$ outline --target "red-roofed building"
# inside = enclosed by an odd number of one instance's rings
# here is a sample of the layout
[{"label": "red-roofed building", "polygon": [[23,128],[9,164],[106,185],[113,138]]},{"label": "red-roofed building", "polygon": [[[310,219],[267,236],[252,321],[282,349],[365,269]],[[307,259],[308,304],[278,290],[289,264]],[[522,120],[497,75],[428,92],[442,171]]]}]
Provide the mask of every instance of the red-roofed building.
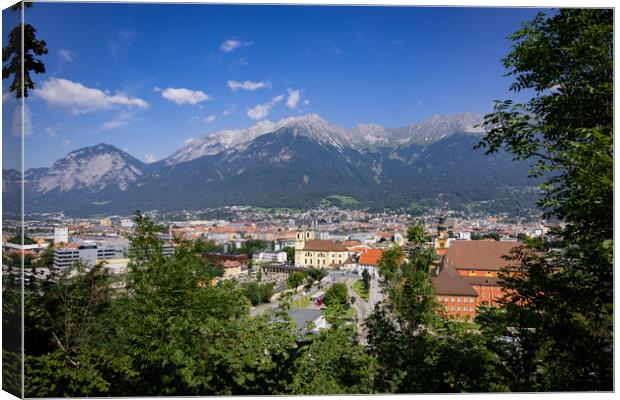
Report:
[{"label": "red-roofed building", "polygon": [[358,271],[361,275],[365,269],[369,272],[372,277],[375,277],[379,275],[378,266],[379,262],[383,254],[383,249],[369,249],[360,255],[358,262]]},{"label": "red-roofed building", "polygon": [[514,260],[506,260],[504,256],[509,256],[513,249],[522,245],[522,242],[510,241],[479,240],[481,241],[455,241],[448,247],[441,264],[455,270],[478,293],[478,303],[496,305],[497,300],[503,296],[504,292],[499,283],[498,273],[504,268],[513,269],[518,263]]},{"label": "red-roofed building", "polygon": [[349,257],[349,251],[342,243],[330,240],[320,240],[314,238],[314,232],[310,231],[298,232],[296,236],[295,247],[295,266],[318,268],[340,268],[344,266]]},{"label": "red-roofed building", "polygon": [[456,270],[451,267],[442,264],[438,268],[438,274],[431,279],[435,290],[435,299],[441,308],[441,312],[445,315],[451,317],[464,320],[471,320],[475,319],[477,308],[477,301],[478,293]]}]

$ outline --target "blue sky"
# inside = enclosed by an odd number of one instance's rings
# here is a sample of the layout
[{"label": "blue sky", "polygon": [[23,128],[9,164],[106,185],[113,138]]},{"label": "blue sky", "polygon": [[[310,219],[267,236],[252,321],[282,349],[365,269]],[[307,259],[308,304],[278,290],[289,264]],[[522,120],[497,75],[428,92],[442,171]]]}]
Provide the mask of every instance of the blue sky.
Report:
[{"label": "blue sky", "polygon": [[[168,156],[190,138],[221,130],[247,127],[264,118],[275,120],[291,115],[317,113],[332,122],[349,128],[359,123],[376,123],[391,127],[407,125],[437,114],[490,111],[494,99],[524,98],[508,91],[511,78],[506,78],[500,60],[510,49],[509,35],[537,13],[539,9],[479,8],[248,6],[36,3],[25,16],[47,43],[49,54],[43,57],[47,72],[33,77],[39,87],[27,100],[31,123],[26,141],[26,167],[47,166],[74,149],[103,142],[112,144],[147,162]],[[4,132],[9,131],[11,122],[5,117],[3,123]]]}]

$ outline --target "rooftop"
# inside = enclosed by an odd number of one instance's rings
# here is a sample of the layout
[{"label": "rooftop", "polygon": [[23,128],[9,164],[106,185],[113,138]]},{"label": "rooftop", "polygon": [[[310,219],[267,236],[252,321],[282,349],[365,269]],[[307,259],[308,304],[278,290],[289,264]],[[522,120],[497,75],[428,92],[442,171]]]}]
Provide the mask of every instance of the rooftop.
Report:
[{"label": "rooftop", "polygon": [[437,295],[446,295],[469,296],[478,297],[477,291],[472,288],[468,282],[463,279],[453,267],[444,264],[439,266],[440,270],[439,274],[431,279]]},{"label": "rooftop", "polygon": [[322,314],[321,310],[307,309],[293,309],[289,312],[289,316],[294,320],[297,325],[298,329],[304,329],[308,323],[312,322],[313,323],[319,319]]},{"label": "rooftop", "polygon": [[326,251],[341,252],[345,252],[348,250],[340,242],[336,242],[329,240],[322,240],[315,239],[311,240],[305,241],[304,250],[317,251]]},{"label": "rooftop", "polygon": [[474,269],[494,271],[498,271],[505,267],[514,267],[519,263],[515,260],[506,260],[503,256],[510,255],[511,249],[521,246],[522,242],[508,242],[479,240],[473,241],[464,241],[458,240],[453,242],[447,250],[444,257],[443,263],[457,269]]},{"label": "rooftop", "polygon": [[379,249],[369,249],[360,256],[358,263],[362,265],[370,265],[377,266],[383,254],[383,250]]}]

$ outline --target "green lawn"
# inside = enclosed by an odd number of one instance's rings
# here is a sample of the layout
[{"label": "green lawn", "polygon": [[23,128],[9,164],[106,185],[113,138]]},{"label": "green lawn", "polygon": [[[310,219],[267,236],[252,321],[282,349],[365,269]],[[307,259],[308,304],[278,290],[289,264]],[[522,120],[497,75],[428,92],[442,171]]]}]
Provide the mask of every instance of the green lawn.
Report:
[{"label": "green lawn", "polygon": [[364,289],[363,284],[363,280],[358,280],[352,285],[352,289],[363,299],[368,302],[369,296],[368,292]]},{"label": "green lawn", "polygon": [[307,296],[303,297],[301,297],[301,298],[292,302],[292,308],[307,308],[311,303],[310,298]]}]

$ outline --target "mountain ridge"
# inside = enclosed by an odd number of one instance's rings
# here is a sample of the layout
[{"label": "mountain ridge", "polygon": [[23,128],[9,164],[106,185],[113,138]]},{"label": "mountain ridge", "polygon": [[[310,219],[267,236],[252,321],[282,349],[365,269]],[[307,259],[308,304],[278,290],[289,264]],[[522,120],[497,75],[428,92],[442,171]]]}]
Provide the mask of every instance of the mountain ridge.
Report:
[{"label": "mountain ridge", "polygon": [[[27,212],[64,211],[75,214],[127,213],[137,209],[194,209],[227,205],[290,206],[298,207],[316,206],[324,199],[339,195],[355,197],[360,207],[408,207],[414,204],[452,204],[456,208],[469,201],[488,201],[528,191],[534,183],[527,179],[527,164],[512,161],[508,154],[501,153],[487,156],[481,151],[472,149],[479,139],[480,132],[473,128],[480,118],[475,114],[460,114],[448,117],[435,116],[404,128],[385,128],[375,124],[358,125],[348,130],[332,124],[314,113],[300,117],[291,117],[275,122],[264,122],[222,137],[208,143],[196,143],[197,147],[183,146],[166,159],[148,165],[112,145],[102,143],[73,151],[47,168],[31,169],[25,172]],[[3,199],[15,195],[15,187],[6,187],[17,183],[16,174],[4,173],[9,178],[3,185]]]}]

